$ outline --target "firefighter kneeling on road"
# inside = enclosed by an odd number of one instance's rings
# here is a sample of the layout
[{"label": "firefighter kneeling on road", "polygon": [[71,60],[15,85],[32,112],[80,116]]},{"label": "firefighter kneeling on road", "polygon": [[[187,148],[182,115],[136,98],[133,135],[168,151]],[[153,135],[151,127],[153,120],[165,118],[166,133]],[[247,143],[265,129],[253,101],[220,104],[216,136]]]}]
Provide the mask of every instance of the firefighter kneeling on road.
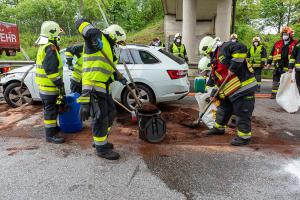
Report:
[{"label": "firefighter kneeling on road", "polygon": [[112,62],[117,63],[117,58],[115,54],[114,46],[125,42],[126,38],[126,35],[123,29],[117,25],[112,25],[102,32],[96,28],[86,19],[80,19],[75,21],[76,28],[83,37],[85,41],[83,53],[82,80],[82,93],[77,102],[81,104],[80,113],[81,120],[87,120],[91,114],[92,120],[92,128],[94,144],[98,156],[104,158],[111,160],[115,160],[119,158],[119,154],[113,150],[113,144],[108,142],[108,135],[114,120],[116,113],[115,106],[110,91],[110,85],[114,80],[118,80],[124,85],[126,85],[126,79],[118,76],[107,60],[102,52],[104,52]]},{"label": "firefighter kneeling on road", "polygon": [[59,144],[64,142],[64,138],[63,138],[58,135],[59,131],[57,124],[57,118],[59,111],[60,107],[63,106],[63,101],[65,94],[63,79],[63,64],[59,52],[59,45],[60,35],[63,31],[57,23],[52,21],[44,21],[41,27],[41,32],[40,36],[36,42],[40,46],[38,50],[36,62],[36,74],[35,81],[39,88],[40,96],[42,100],[44,108],[44,119],[46,138],[47,142],[55,143]]},{"label": "firefighter kneeling on road", "polygon": [[[207,131],[206,130],[207,135],[221,135],[225,133],[225,127],[233,113],[237,118],[237,136],[231,142],[232,145],[237,146],[246,145],[250,143],[251,133],[251,120],[255,102],[255,98],[254,94],[257,89],[257,83],[254,74],[253,69],[247,65],[246,59],[247,51],[247,47],[239,42],[225,42],[218,48],[218,44],[217,40],[207,36],[201,40],[199,48],[201,54],[210,56],[212,65],[212,71],[210,79],[216,84],[219,88],[227,77],[227,81],[218,96],[220,101],[220,105],[217,110],[216,117],[216,122],[213,128]],[[212,97],[217,90],[213,90]]]},{"label": "firefighter kneeling on road", "polygon": [[[72,76],[70,80],[70,88],[72,93],[77,93],[81,94],[82,92],[82,82],[81,84],[82,78],[82,62],[83,58],[82,57],[83,49],[83,45],[75,45],[67,48],[65,52],[68,67],[72,72]],[[73,59],[75,55],[77,59],[75,64],[73,67]]]}]

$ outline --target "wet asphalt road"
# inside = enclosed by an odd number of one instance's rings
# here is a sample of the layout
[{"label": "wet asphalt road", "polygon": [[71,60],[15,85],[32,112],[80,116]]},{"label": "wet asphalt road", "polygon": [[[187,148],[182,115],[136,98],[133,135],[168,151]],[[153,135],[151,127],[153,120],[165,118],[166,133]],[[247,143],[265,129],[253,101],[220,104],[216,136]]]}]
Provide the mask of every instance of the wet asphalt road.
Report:
[{"label": "wet asphalt road", "polygon": [[[256,199],[300,200],[300,111],[292,115],[286,113],[276,105],[275,100],[263,99],[257,99],[255,114],[258,120],[265,120],[270,126],[264,130],[263,134],[256,136],[256,140],[261,139],[254,146],[246,147],[233,147],[228,144],[229,140],[222,141],[218,140],[209,144],[171,144],[149,145],[147,153],[137,150],[137,146],[143,146],[143,143],[134,143],[128,136],[128,141],[123,144],[116,143],[116,148],[121,155],[121,160],[114,162],[97,158],[89,143],[84,148],[73,141],[63,145],[46,144],[42,138],[42,127],[36,134],[40,136],[36,138],[3,137],[0,133],[0,168],[2,172],[0,176],[0,199],[118,199],[189,199],[221,200],[242,199]],[[176,102],[170,102],[169,105],[178,105],[186,107],[195,106],[196,102],[192,96]],[[275,145],[263,143],[276,136],[279,140]],[[286,151],[277,151],[282,148]]]}]

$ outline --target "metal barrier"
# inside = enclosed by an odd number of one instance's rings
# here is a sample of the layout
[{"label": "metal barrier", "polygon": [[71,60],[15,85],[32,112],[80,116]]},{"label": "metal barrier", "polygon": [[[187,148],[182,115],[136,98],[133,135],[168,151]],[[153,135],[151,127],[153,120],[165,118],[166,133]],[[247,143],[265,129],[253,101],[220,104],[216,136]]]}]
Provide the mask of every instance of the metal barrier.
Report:
[{"label": "metal barrier", "polygon": [[35,61],[31,60],[32,61],[25,61],[27,60],[23,61],[7,60],[3,60],[1,61],[0,62],[0,68],[9,66],[16,67],[21,67],[27,65],[35,64]]}]

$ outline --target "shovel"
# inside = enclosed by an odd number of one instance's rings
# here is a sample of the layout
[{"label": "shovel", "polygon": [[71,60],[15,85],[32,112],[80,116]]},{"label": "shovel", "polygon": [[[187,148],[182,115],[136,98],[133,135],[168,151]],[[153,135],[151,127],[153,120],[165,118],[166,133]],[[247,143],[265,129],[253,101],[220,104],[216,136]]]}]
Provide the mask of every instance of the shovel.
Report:
[{"label": "shovel", "polygon": [[115,99],[113,97],[113,101],[123,108],[124,109],[131,114],[131,121],[132,123],[136,123],[137,121],[137,116],[135,112],[135,111],[130,110],[124,105]]},{"label": "shovel", "polygon": [[230,77],[230,75],[228,75],[223,82],[214,95],[212,99],[207,105],[204,109],[203,112],[199,115],[198,119],[194,121],[191,123],[184,123],[183,121],[182,125],[192,128],[196,128],[200,127],[200,123],[202,122],[202,119],[204,115],[207,111],[211,105],[213,103],[220,92],[224,87]]}]

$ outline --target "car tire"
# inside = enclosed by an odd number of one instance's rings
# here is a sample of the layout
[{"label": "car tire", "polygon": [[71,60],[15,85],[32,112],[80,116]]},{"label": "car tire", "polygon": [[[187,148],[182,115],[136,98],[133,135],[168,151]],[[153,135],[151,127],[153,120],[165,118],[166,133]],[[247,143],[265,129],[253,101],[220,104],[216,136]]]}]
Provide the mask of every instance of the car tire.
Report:
[{"label": "car tire", "polygon": [[[21,91],[21,94],[20,91],[21,83],[17,82],[15,82],[10,84],[6,87],[6,88],[4,92],[4,98],[8,105],[9,105],[14,108],[19,107],[24,104],[26,103],[31,104],[33,103],[33,100],[29,90],[28,89],[24,84]],[[22,95],[23,97],[20,96]]]},{"label": "car tire", "polygon": [[[150,103],[155,104],[155,96],[153,92],[148,86],[141,84],[136,84],[136,88],[137,86],[139,93],[140,91],[142,95],[140,98],[143,103]],[[133,110],[136,103],[133,102],[135,102],[134,99],[127,88],[125,88],[125,90],[122,94],[121,100],[124,105],[131,110]],[[133,88],[133,87],[134,86],[130,87]],[[135,91],[134,88],[133,91]]]}]

